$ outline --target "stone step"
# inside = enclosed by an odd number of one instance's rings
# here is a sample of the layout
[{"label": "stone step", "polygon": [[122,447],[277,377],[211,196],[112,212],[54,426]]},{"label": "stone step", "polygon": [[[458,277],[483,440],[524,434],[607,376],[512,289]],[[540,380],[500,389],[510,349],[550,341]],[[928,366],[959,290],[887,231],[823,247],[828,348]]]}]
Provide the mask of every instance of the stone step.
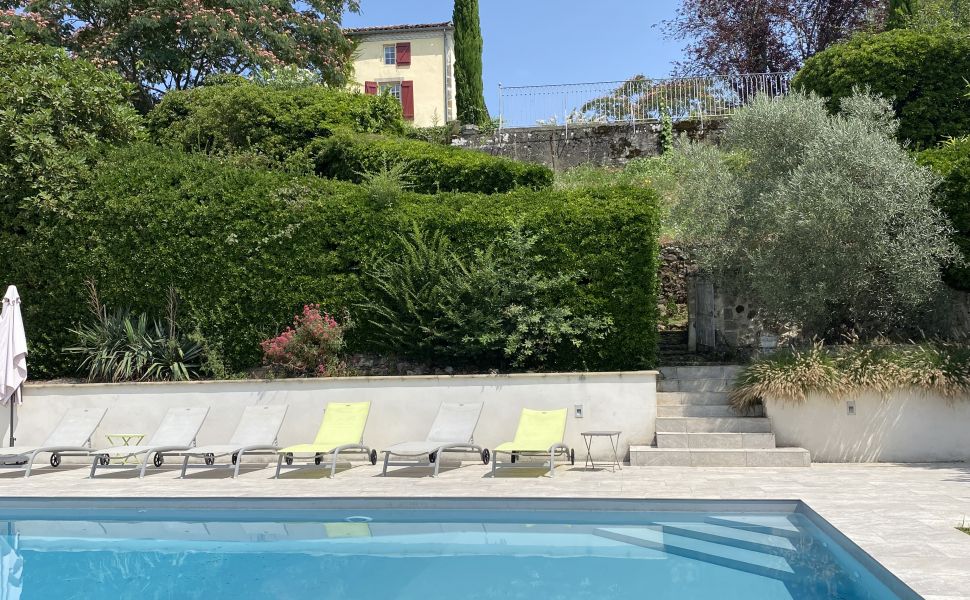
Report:
[{"label": "stone step", "polygon": [[745,530],[798,539],[802,536],[801,530],[791,521],[787,515],[770,515],[717,514],[706,516],[705,522],[722,525],[733,528],[739,528]]},{"label": "stone step", "polygon": [[746,449],[660,448],[647,446],[630,446],[630,462],[632,466],[731,467],[807,467],[811,465],[810,455],[807,450],[799,448]]},{"label": "stone step", "polygon": [[741,416],[756,417],[763,416],[763,409],[759,406],[753,408],[742,414],[729,405],[685,405],[667,406],[657,405],[657,417],[663,418],[678,417],[737,417]]},{"label": "stone step", "polygon": [[667,406],[690,405],[694,406],[707,405],[729,405],[729,397],[727,393],[723,392],[657,392],[657,406]]},{"label": "stone step", "polygon": [[772,433],[770,418],[762,417],[675,417],[665,418],[657,417],[656,422],[656,432],[661,433]]},{"label": "stone step", "polygon": [[721,378],[707,378],[705,379],[661,379],[657,381],[657,392],[729,392],[732,388],[733,380]]},{"label": "stone step", "polygon": [[711,523],[699,522],[675,522],[657,522],[656,524],[666,533],[747,549],[752,551],[773,553],[793,557],[796,552],[796,548],[788,537],[759,532],[744,528],[738,528]]},{"label": "stone step", "polygon": [[775,437],[773,433],[656,433],[656,444],[658,448],[724,449],[771,449],[776,447]]},{"label": "stone step", "polygon": [[666,366],[659,368],[660,372],[665,379],[728,379],[733,380],[743,368],[741,365],[722,365],[688,366],[679,365],[677,366]]}]

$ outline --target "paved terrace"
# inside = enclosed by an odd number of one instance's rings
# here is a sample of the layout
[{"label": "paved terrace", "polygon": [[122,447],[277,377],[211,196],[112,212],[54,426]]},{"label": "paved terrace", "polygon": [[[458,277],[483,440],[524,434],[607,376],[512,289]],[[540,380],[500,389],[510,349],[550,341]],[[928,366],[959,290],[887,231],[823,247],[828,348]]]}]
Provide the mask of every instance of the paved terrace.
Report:
[{"label": "paved terrace", "polygon": [[554,479],[529,470],[508,472],[493,480],[483,465],[470,463],[459,469],[447,469],[436,480],[426,476],[428,470],[404,468],[382,479],[378,467],[360,466],[341,472],[330,481],[321,470],[289,472],[280,480],[272,480],[272,469],[256,467],[232,481],[227,470],[192,472],[181,482],[172,468],[153,469],[140,481],[133,471],[107,471],[96,480],[86,480],[87,469],[66,465],[56,470],[46,467],[25,481],[16,470],[0,472],[0,493],[4,496],[190,497],[195,496],[240,497],[437,497],[576,497],[665,499],[801,499],[924,597],[935,600],[970,600],[970,536],[955,529],[966,519],[970,524],[970,463],[919,465],[816,464],[809,468],[724,468],[626,467],[621,471],[583,471],[581,467],[560,467]]}]

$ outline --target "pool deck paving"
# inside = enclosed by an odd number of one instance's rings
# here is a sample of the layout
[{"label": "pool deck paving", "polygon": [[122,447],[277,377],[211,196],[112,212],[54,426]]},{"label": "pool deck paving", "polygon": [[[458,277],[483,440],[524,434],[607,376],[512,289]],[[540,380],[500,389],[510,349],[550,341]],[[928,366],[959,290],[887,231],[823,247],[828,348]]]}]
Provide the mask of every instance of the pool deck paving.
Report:
[{"label": "pool deck paving", "polygon": [[460,468],[443,468],[439,478],[428,477],[429,469],[399,468],[381,478],[379,466],[347,466],[331,481],[322,469],[292,471],[274,481],[272,468],[253,467],[233,481],[228,470],[194,470],[182,481],[174,467],[151,468],[141,481],[135,471],[108,471],[94,480],[87,479],[87,469],[74,464],[36,470],[28,480],[17,470],[0,471],[0,495],[7,497],[270,497],[274,498],[341,497],[579,497],[584,498],[801,500],[925,598],[933,600],[970,600],[970,536],[956,528],[970,521],[970,463],[944,464],[815,464],[808,468],[624,467],[621,471],[598,470],[584,471],[581,465],[560,467],[553,478],[531,469],[502,472],[493,480],[486,466],[469,462]]}]

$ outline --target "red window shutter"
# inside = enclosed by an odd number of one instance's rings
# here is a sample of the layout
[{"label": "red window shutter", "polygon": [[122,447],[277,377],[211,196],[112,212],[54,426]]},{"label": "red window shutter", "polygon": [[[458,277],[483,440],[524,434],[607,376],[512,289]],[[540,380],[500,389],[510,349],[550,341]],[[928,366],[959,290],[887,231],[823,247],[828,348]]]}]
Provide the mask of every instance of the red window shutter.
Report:
[{"label": "red window shutter", "polygon": [[403,117],[408,120],[414,120],[414,100],[413,81],[403,81],[401,84],[401,98]]},{"label": "red window shutter", "polygon": [[396,43],[396,62],[397,66],[409,66],[411,63],[411,43]]},{"label": "red window shutter", "polygon": [[378,95],[378,85],[376,82],[366,81],[364,88],[365,94],[372,95]]}]

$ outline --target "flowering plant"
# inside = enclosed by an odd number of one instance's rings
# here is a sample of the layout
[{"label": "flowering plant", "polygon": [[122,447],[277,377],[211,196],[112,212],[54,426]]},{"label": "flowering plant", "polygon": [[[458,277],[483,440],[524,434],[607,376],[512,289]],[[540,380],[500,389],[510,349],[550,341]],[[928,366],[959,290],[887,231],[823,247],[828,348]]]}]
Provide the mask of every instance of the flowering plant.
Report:
[{"label": "flowering plant", "polygon": [[302,313],[295,316],[292,326],[287,327],[281,334],[260,342],[264,355],[264,363],[287,374],[302,375],[333,376],[346,370],[346,364],[339,358],[345,345],[345,332],[353,326],[348,314],[344,316],[342,324],[326,312],[322,312],[318,304],[308,304],[303,307]]}]

